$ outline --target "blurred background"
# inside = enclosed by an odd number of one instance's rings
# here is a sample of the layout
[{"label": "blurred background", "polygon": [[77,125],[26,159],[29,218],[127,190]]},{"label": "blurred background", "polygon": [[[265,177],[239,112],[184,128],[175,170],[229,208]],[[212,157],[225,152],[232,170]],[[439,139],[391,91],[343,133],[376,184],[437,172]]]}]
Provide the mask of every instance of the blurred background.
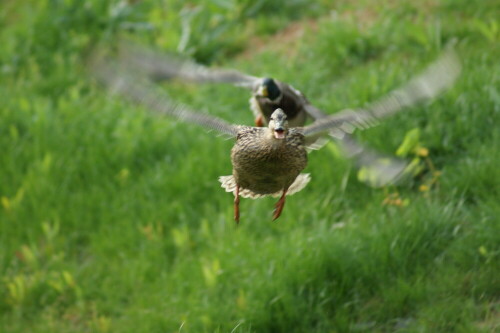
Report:
[{"label": "blurred background", "polygon": [[[500,9],[496,0],[355,1],[265,0],[146,1],[2,0],[0,12],[0,332],[494,332],[500,328],[500,171],[499,21]],[[233,68],[258,76],[270,76],[292,84],[327,113],[364,105],[403,83],[435,59],[452,39],[463,62],[463,73],[453,88],[437,100],[397,115],[378,127],[356,134],[360,141],[389,155],[398,154],[418,166],[408,183],[376,189],[364,185],[351,162],[342,157],[333,143],[309,155],[312,182],[301,192],[289,198],[281,219],[271,223],[273,198],[241,201],[241,226],[232,221],[233,196],[221,190],[217,177],[231,173],[229,152],[233,143],[195,126],[158,117],[108,94],[90,80],[85,63],[95,44],[113,49],[122,37],[167,52],[178,53],[210,66]],[[200,110],[239,124],[252,124],[248,92],[229,85],[164,85],[171,96]]]}]

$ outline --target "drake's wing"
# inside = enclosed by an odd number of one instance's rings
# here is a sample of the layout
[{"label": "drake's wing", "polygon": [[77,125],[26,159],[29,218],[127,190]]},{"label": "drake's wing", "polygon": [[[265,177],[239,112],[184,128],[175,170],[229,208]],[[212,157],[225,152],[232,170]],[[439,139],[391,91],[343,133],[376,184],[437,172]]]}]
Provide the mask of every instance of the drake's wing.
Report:
[{"label": "drake's wing", "polygon": [[193,111],[187,106],[172,100],[164,93],[158,90],[150,83],[146,80],[141,80],[140,77],[134,76],[130,73],[113,66],[108,62],[93,63],[91,70],[98,81],[108,87],[111,92],[118,94],[136,103],[144,106],[160,114],[171,116],[187,122],[191,122],[211,130],[215,130],[225,135],[232,137],[236,137],[239,130],[242,126],[230,124],[219,118],[205,114]]},{"label": "drake's wing", "polygon": [[315,120],[323,118],[327,116],[327,114],[323,112],[323,111],[306,101],[307,102],[304,106],[304,108],[309,115]]},{"label": "drake's wing", "polygon": [[384,97],[366,107],[352,110],[348,109],[327,117],[318,120],[312,124],[303,128],[303,134],[307,136],[314,136],[322,133],[326,134],[334,129],[338,129],[346,133],[352,133],[356,128],[365,129],[378,125],[380,119],[390,116],[403,109],[424,101],[431,100],[450,87],[460,74],[461,66],[458,57],[454,51],[448,50],[429,66],[419,75],[398,89],[394,90]]},{"label": "drake's wing", "polygon": [[226,83],[231,84],[249,89],[253,88],[255,84],[260,78],[245,74],[236,70],[230,69],[223,69],[209,68],[191,61],[170,55],[164,54],[133,44],[122,43],[120,50],[120,61],[127,67],[131,67],[145,74],[149,77],[157,81],[163,81],[175,79],[179,79],[199,83]]}]

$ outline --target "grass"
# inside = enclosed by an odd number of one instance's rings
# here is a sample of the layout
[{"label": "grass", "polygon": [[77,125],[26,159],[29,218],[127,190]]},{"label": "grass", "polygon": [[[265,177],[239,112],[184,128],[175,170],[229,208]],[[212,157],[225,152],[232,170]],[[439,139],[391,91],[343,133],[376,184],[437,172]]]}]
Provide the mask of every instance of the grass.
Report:
[{"label": "grass", "polygon": [[[470,2],[453,0],[352,2],[308,1],[192,1],[188,4],[153,1],[41,1],[20,1],[5,1],[0,8],[0,147],[0,332],[482,332],[493,332],[500,328],[500,227],[498,202],[500,185],[500,137],[494,125],[500,123],[498,13],[495,1]],[[162,119],[104,93],[87,78],[84,62],[94,43],[111,45],[124,36],[166,50],[179,51],[211,65],[237,68],[255,75],[272,75],[302,89],[313,103],[330,113],[367,103],[402,83],[435,58],[446,43],[454,38],[465,70],[454,88],[436,101],[391,118],[381,126],[358,134],[361,141],[392,155],[411,129],[420,129],[419,146],[429,149],[429,158],[441,173],[436,184],[422,191],[428,172],[397,188],[371,189],[358,181],[352,163],[338,156],[332,146],[310,154],[309,171],[313,181],[301,192],[291,197],[281,219],[271,223],[273,199],[241,200],[242,224],[237,228],[232,221],[232,196],[220,189],[216,177],[230,173],[229,151],[233,144],[190,125]],[[236,123],[250,124],[246,92],[226,86],[176,86],[176,98]],[[385,204],[387,197],[402,199]]]}]

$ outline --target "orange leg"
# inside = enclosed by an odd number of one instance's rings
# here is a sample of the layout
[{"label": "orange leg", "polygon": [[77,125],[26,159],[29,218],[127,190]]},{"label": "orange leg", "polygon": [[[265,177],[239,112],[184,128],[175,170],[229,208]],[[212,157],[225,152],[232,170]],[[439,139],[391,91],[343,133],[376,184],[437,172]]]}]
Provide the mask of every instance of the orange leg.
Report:
[{"label": "orange leg", "polygon": [[264,125],[263,119],[262,115],[259,115],[255,120],[255,125],[258,127],[263,127]]},{"label": "orange leg", "polygon": [[288,189],[289,188],[287,188],[283,190],[283,194],[275,205],[275,208],[273,216],[273,221],[280,217],[281,214],[284,207],[286,194]]},{"label": "orange leg", "polygon": [[236,185],[235,194],[234,192],[235,197],[234,202],[234,218],[237,224],[239,224],[239,216],[240,218],[239,209],[239,200],[240,202],[239,195],[239,185]]}]

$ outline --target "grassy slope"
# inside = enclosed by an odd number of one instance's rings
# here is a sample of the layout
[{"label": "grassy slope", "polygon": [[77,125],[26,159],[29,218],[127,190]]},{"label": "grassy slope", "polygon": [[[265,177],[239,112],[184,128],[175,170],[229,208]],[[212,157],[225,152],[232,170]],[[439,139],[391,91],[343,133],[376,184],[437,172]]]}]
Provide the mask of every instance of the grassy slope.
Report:
[{"label": "grassy slope", "polygon": [[[470,1],[425,1],[422,5],[384,1],[353,5],[344,0],[330,6],[328,1],[283,3],[279,10],[268,4],[246,1],[208,2],[192,21],[192,35],[182,50],[200,59],[246,70],[257,75],[271,74],[302,89],[317,105],[330,112],[368,102],[402,82],[434,58],[445,43],[456,36],[465,71],[454,89],[432,104],[395,117],[378,128],[359,134],[361,139],[386,152],[393,152],[410,128],[421,128],[421,144],[429,149],[431,159],[443,173],[437,186],[425,193],[418,191],[418,183],[396,189],[409,204],[403,207],[381,205],[389,189],[375,190],[357,182],[353,167],[328,148],[311,154],[308,169],[314,179],[305,190],[289,199],[283,215],[276,224],[270,221],[274,199],[242,200],[242,224],[236,229],[232,222],[232,197],[218,188],[217,176],[230,173],[229,150],[232,144],[189,125],[158,119],[122,101],[112,100],[87,81],[82,63],[89,45],[96,41],[111,43],[121,34],[174,51],[181,39],[180,5],[142,2],[130,7],[95,0],[82,7],[78,1],[39,1],[6,1],[0,8],[0,72],[0,198],[0,332],[176,332],[267,332],[356,331],[379,332],[489,332],[499,325],[500,274],[499,257],[500,136],[494,125],[500,123],[498,22],[493,0],[474,4]],[[229,87],[186,87],[176,90],[179,99],[235,122],[250,123],[246,92]],[[276,38],[271,35],[299,18],[299,22]],[[293,38],[301,30],[302,38]]]}]

